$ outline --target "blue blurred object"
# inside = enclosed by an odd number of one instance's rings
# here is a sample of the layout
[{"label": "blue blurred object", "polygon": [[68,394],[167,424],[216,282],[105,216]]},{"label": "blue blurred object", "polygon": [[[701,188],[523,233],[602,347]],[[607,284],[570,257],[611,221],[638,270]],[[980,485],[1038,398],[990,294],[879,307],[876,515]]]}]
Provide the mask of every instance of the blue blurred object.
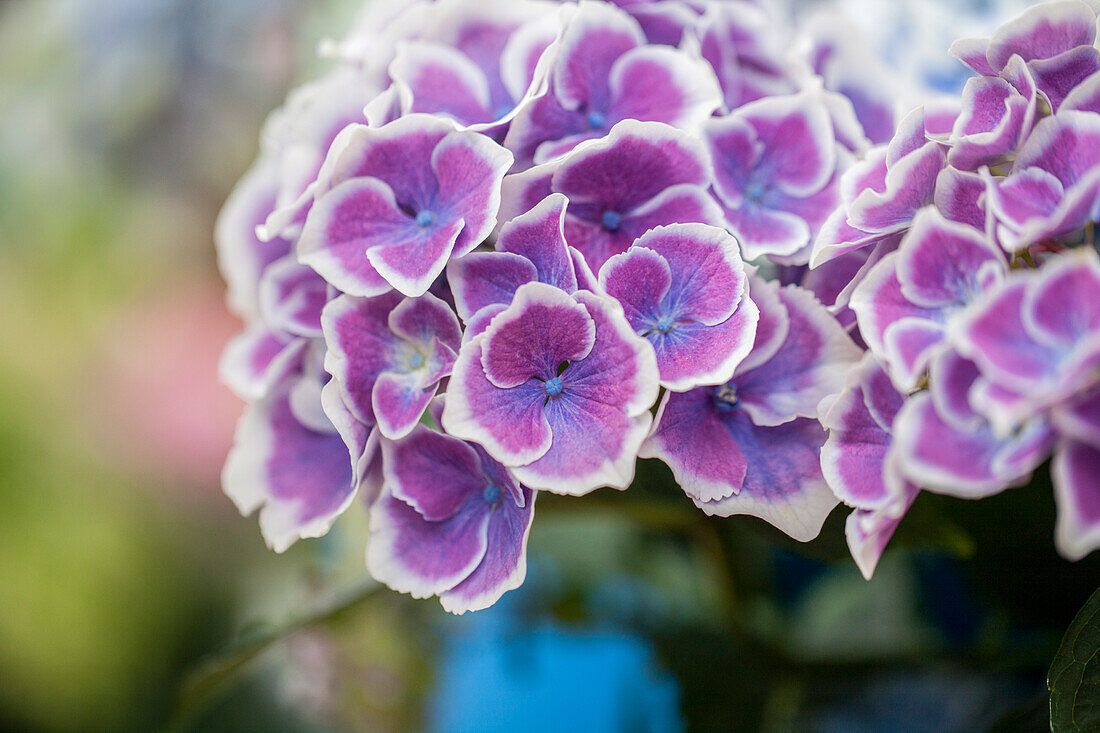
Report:
[{"label": "blue blurred object", "polygon": [[493,608],[457,619],[445,643],[437,669],[437,685],[429,702],[427,730],[437,733],[549,732],[624,731],[643,733],[671,733],[685,730],[679,709],[680,693],[675,677],[658,666],[650,642],[622,629],[570,627],[548,620],[538,622],[532,627],[520,627],[514,599],[507,597]]}]

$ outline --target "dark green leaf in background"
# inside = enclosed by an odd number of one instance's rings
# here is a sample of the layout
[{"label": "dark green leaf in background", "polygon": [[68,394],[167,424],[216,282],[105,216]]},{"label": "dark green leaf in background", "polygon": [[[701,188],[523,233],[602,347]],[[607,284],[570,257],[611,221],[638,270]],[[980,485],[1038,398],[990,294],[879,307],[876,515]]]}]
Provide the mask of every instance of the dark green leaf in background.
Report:
[{"label": "dark green leaf in background", "polygon": [[1051,729],[1056,733],[1063,731],[1089,731],[1100,730],[1100,588],[1088,600],[1071,623],[1056,654],[1048,675],[1048,687],[1050,691],[1050,711]]}]

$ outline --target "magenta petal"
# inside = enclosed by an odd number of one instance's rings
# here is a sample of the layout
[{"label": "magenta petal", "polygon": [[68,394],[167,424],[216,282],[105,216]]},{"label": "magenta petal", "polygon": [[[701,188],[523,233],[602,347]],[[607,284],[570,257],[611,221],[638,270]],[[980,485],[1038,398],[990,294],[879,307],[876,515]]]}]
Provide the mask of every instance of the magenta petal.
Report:
[{"label": "magenta petal", "polygon": [[1067,441],[1056,453],[1052,469],[1058,511],[1055,538],[1059,553],[1071,560],[1081,559],[1100,546],[1100,447],[1074,441]]},{"label": "magenta petal", "polygon": [[661,122],[685,129],[690,129],[710,116],[722,104],[722,94],[712,70],[703,60],[693,58],[683,51],[660,46],[643,46],[627,52],[612,67],[609,83],[611,99],[610,107],[616,118]]},{"label": "magenta petal", "polygon": [[863,192],[853,201],[848,213],[848,222],[854,228],[873,233],[890,233],[906,226],[918,209],[932,201],[936,179],[944,164],[944,154],[940,144],[930,142],[899,160],[890,167],[886,180],[887,191],[881,194],[871,190]]},{"label": "magenta petal", "polygon": [[678,484],[693,501],[711,502],[723,499],[740,491],[748,467],[735,440],[714,411],[710,409],[711,401],[709,389],[701,388],[682,393],[666,393],[657,414],[653,431],[640,450],[639,456],[660,459],[672,470]]},{"label": "magenta petal", "polygon": [[1007,272],[1007,263],[1002,252],[977,231],[966,225],[948,222],[929,209],[918,214],[899,252],[897,260],[897,274],[904,296],[918,307],[937,308],[967,305],[985,290],[998,284]]},{"label": "magenta petal", "polygon": [[684,324],[667,335],[652,333],[647,336],[655,349],[662,386],[674,391],[682,391],[702,385],[727,383],[752,347],[759,312],[752,300],[746,299],[732,316],[721,323],[709,326],[696,323]]},{"label": "magenta petal", "polygon": [[1052,417],[1054,424],[1062,436],[1100,448],[1100,390],[1095,390],[1088,394],[1066,403],[1058,405],[1053,412]]},{"label": "magenta petal", "polygon": [[1000,492],[1007,487],[1027,479],[1049,452],[1053,436],[1048,426],[1040,420],[1031,421],[1015,434],[1006,438],[998,438],[986,423],[968,430],[947,422],[938,414],[930,395],[919,394],[910,398],[894,423],[894,433],[899,459],[906,477],[928,490],[966,498],[979,498]]},{"label": "magenta petal", "polygon": [[878,510],[854,510],[846,521],[845,532],[850,552],[865,579],[870,580],[886,546],[919,491],[915,486],[907,483],[904,495],[888,506]]},{"label": "magenta petal", "polygon": [[817,536],[826,518],[839,501],[822,478],[818,455],[826,435],[816,420],[800,419],[774,427],[757,427],[743,415],[735,413],[736,417],[725,421],[748,464],[744,482],[740,492],[716,502],[695,502],[708,514],[722,516],[749,514],[764,519],[798,541],[808,541]]},{"label": "magenta petal", "polygon": [[482,364],[486,378],[499,388],[515,387],[534,377],[545,380],[556,376],[558,367],[562,362],[584,359],[591,352],[596,336],[595,325],[585,308],[563,291],[541,283],[529,283],[518,290],[509,309],[495,318],[485,333]]},{"label": "magenta petal", "polygon": [[434,522],[450,519],[459,512],[471,492],[481,493],[485,488],[481,475],[481,464],[477,453],[470,445],[420,425],[403,440],[382,440],[382,448],[385,482],[393,496],[413,507],[424,519]]},{"label": "magenta petal", "polygon": [[395,241],[380,244],[367,250],[367,258],[371,266],[386,282],[406,296],[416,297],[424,294],[443,270],[465,225],[462,219],[453,222],[436,227],[429,227],[413,232],[407,238],[395,238]]},{"label": "magenta petal", "polygon": [[472,252],[461,258],[453,260],[447,265],[447,276],[459,315],[466,322],[478,311],[485,306],[498,303],[506,305],[510,304],[516,291],[521,285],[538,279],[536,268],[529,260],[521,256],[505,252]]},{"label": "magenta petal", "polygon": [[1096,16],[1084,2],[1060,2],[1033,7],[1015,19],[1001,26],[990,40],[987,55],[990,66],[995,70],[1003,69],[1011,56],[1016,53],[1026,61],[1050,58],[1064,51],[1080,46],[1092,46],[1096,33]]},{"label": "magenta petal", "polygon": [[774,210],[755,204],[748,203],[739,209],[726,209],[726,217],[730,229],[741,241],[745,259],[753,260],[766,255],[790,256],[810,243],[810,229],[806,222],[799,216],[784,211]]},{"label": "magenta petal", "polygon": [[817,417],[817,406],[823,398],[841,391],[845,374],[862,354],[841,326],[809,292],[794,285],[779,289],[779,301],[787,311],[789,322],[787,337],[767,362],[748,370],[744,362],[734,377],[742,409],[749,414],[757,426],[774,426],[801,417]]},{"label": "magenta petal", "polygon": [[265,396],[279,383],[301,365],[304,348],[308,339],[292,337],[286,334],[273,332],[261,323],[256,323],[243,332],[232,338],[226,346],[219,363],[219,377],[237,396],[246,401],[254,401]]},{"label": "magenta petal", "polygon": [[434,383],[430,389],[424,389],[417,374],[397,374],[390,372],[385,372],[376,377],[371,394],[371,403],[378,427],[383,436],[391,440],[397,440],[408,434],[417,424],[434,395]]},{"label": "magenta petal", "polygon": [[656,252],[643,246],[634,246],[626,252],[611,257],[600,269],[600,283],[606,293],[616,299],[623,307],[627,320],[635,331],[639,333],[648,330],[661,314],[662,304],[672,283],[672,271],[666,259]]},{"label": "magenta petal", "polygon": [[614,62],[626,52],[644,43],[644,35],[635,21],[616,7],[592,3],[579,8],[570,20],[560,44],[560,55],[553,71],[552,84],[555,95],[565,109],[575,110],[585,103],[592,109],[602,109],[608,102],[608,80]]},{"label": "magenta petal", "polygon": [[498,251],[511,253],[524,257],[533,264],[537,272],[536,279],[569,292],[576,290],[578,286],[576,273],[568,251],[564,233],[565,212],[568,199],[559,192],[549,195],[529,211],[513,219],[502,226],[497,239],[496,247]]},{"label": "magenta petal", "polygon": [[675,310],[702,324],[715,325],[724,321],[733,313],[747,288],[744,266],[740,256],[737,241],[724,230],[703,224],[685,223],[664,226],[651,229],[636,240],[635,246],[656,252],[668,263],[674,283],[669,294]]},{"label": "magenta petal", "polygon": [[536,493],[527,489],[523,489],[525,501],[522,507],[510,501],[501,501],[496,510],[490,516],[487,535],[487,549],[481,562],[468,577],[449,590],[439,595],[444,609],[452,613],[480,610],[493,604],[504,592],[521,586],[526,572],[526,547],[532,521]]},{"label": "magenta petal", "polygon": [[380,373],[393,368],[400,355],[398,339],[389,329],[388,316],[401,300],[401,296],[394,291],[374,298],[364,299],[341,296],[330,302],[322,314],[322,325],[328,350],[325,359],[325,367],[340,386],[344,402],[355,416],[364,423],[373,425],[375,421],[371,396],[375,381]]},{"label": "magenta petal", "polygon": [[493,458],[507,465],[521,465],[536,460],[551,447],[552,434],[543,410],[546,394],[542,384],[523,384],[511,389],[501,389],[487,379],[482,367],[484,334],[462,346],[452,372],[447,391],[447,398],[442,417],[442,425],[449,434],[482,444]]},{"label": "magenta petal", "polygon": [[948,50],[949,55],[959,60],[980,75],[989,77],[997,75],[997,71],[991,67],[986,56],[989,44],[989,39],[979,38],[963,38],[955,41]]},{"label": "magenta petal", "polygon": [[1036,87],[1047,99],[1052,109],[1058,110],[1067,96],[1078,85],[1100,69],[1100,51],[1089,45],[1072,49],[1052,58],[1032,61],[1028,66],[1033,74]]},{"label": "magenta petal", "polygon": [[281,331],[307,337],[315,337],[321,335],[320,314],[329,297],[329,284],[312,269],[298,263],[295,257],[289,256],[271,265],[264,274],[260,283],[259,296],[262,317],[271,327]]},{"label": "magenta petal", "polygon": [[302,425],[291,411],[287,390],[281,390],[247,408],[238,426],[234,447],[227,460],[222,476],[224,490],[244,515],[260,508],[260,527],[266,542],[277,552],[284,551],[299,538],[322,536],[353,499],[354,487],[347,446],[336,431],[316,432]]},{"label": "magenta petal", "polygon": [[402,42],[388,69],[392,81],[408,93],[411,103],[405,106],[404,112],[420,112],[446,115],[463,124],[469,124],[492,121],[495,116],[491,110],[490,91],[484,72],[464,54],[456,49],[437,43],[411,40]]},{"label": "magenta petal", "polygon": [[446,591],[468,576],[482,560],[487,550],[489,514],[485,509],[485,501],[476,493],[469,493],[458,512],[445,521],[429,521],[413,508],[385,489],[370,512],[370,533],[367,551],[367,566],[371,575],[395,590],[423,598]]},{"label": "magenta petal", "polygon": [[375,178],[361,178],[343,182],[318,200],[311,209],[297,245],[297,251],[301,262],[310,266],[341,291],[356,295],[378,295],[391,289],[391,285],[374,267],[367,256],[368,248],[394,241],[406,246],[421,236],[417,228],[408,215],[398,209],[393,192],[385,183]]},{"label": "magenta petal", "polygon": [[451,217],[462,220],[464,225],[454,244],[455,255],[461,256],[478,246],[494,229],[501,200],[502,180],[513,162],[513,155],[485,135],[468,132],[456,132],[445,137],[434,149],[431,156],[431,167],[438,182],[438,193],[440,205],[447,208]]},{"label": "magenta petal", "polygon": [[821,467],[826,481],[841,501],[850,506],[867,510],[877,509],[889,503],[892,497],[884,476],[886,456],[892,441],[889,427],[884,428],[871,412],[865,400],[861,382],[869,377],[871,370],[882,371],[872,358],[865,358],[842,392],[821,419],[822,425],[829,430],[829,436],[821,450]]}]

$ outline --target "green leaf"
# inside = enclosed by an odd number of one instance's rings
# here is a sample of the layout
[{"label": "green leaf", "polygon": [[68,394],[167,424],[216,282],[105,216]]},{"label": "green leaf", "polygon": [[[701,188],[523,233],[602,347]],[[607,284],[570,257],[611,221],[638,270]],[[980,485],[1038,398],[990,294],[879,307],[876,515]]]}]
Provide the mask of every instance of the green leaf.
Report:
[{"label": "green leaf", "polygon": [[1048,687],[1050,691],[1050,724],[1053,732],[1096,730],[1100,729],[1100,589],[1098,589],[1083,606],[1068,628],[1048,673]]}]

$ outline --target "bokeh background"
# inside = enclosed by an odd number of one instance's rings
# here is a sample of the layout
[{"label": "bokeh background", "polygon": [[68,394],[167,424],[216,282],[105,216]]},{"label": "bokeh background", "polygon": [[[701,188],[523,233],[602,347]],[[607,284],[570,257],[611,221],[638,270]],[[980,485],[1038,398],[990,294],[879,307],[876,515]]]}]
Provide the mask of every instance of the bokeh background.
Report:
[{"label": "bokeh background", "polygon": [[[646,463],[632,492],[601,491],[581,501],[541,501],[531,541],[529,582],[488,611],[453,619],[436,605],[375,589],[363,571],[364,519],[354,506],[325,539],[301,542],[281,557],[265,549],[254,520],[241,518],[220,491],[218,476],[241,406],[216,379],[218,352],[239,324],[226,312],[212,244],[213,221],[225,196],[256,154],[259,125],[290,89],[325,67],[314,51],[322,37],[340,36],[360,4],[355,0],[0,0],[0,728],[11,730],[336,731],[637,731],[724,730],[917,731],[1044,730],[1044,673],[1070,619],[1100,579],[1100,560],[1069,564],[1054,555],[1052,492],[1041,484],[975,503],[921,495],[871,582],[864,582],[846,553],[839,511],[816,542],[800,547],[754,518],[709,519],[693,509],[660,466]],[[1021,0],[792,2],[787,10],[795,23],[815,12],[847,12],[894,74],[918,90],[958,93],[965,74],[944,52],[954,36],[985,34],[1026,5]]]}]

